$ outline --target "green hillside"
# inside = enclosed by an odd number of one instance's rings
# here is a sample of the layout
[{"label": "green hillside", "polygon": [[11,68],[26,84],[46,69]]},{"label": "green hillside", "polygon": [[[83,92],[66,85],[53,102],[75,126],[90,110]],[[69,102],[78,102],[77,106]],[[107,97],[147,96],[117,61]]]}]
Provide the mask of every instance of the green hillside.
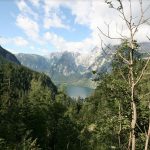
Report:
[{"label": "green hillside", "polygon": [[20,63],[14,54],[11,53],[2,47],[1,46],[0,44],[0,58],[1,56],[0,60],[0,64],[2,61],[2,59],[4,63],[4,59],[12,63],[14,63],[20,65]]},{"label": "green hillside", "polygon": [[[132,113],[130,97],[131,94],[127,80],[129,75],[127,65],[121,58],[116,55],[114,55],[112,63],[112,71],[106,74],[100,74],[99,72],[95,72],[97,75],[97,87],[93,95],[85,99],[78,98],[76,101],[70,98],[61,91],[57,90],[56,86],[52,83],[50,78],[44,74],[38,73],[20,65],[8,62],[6,59],[1,57],[0,72],[0,149],[17,150],[40,150],[38,149],[47,150],[109,150],[113,149],[122,150],[126,150],[129,142],[129,135],[131,131],[131,125]],[[150,65],[149,62],[140,81],[136,86],[135,94],[134,96],[137,109],[137,121],[135,129],[137,150],[140,150],[144,149],[146,137],[149,127],[149,104],[150,78],[149,74],[150,70]],[[140,75],[142,70],[148,59],[143,59],[143,55],[134,50],[134,61],[133,70],[135,81]],[[128,56],[130,50],[127,44],[123,43],[117,50],[124,56]]]},{"label": "green hillside", "polygon": [[78,131],[77,124],[71,120],[67,114],[67,105],[70,105],[70,99],[66,95],[61,92],[57,91],[56,86],[52,83],[50,78],[43,74],[38,73],[22,66],[11,63],[4,58],[0,57],[0,62],[4,62],[0,64],[0,149],[12,149],[19,150],[26,149],[24,150],[35,149],[54,149],[54,147],[58,147],[55,149],[65,149],[69,141],[69,147],[72,149],[76,149],[79,144],[79,140],[77,139]]}]

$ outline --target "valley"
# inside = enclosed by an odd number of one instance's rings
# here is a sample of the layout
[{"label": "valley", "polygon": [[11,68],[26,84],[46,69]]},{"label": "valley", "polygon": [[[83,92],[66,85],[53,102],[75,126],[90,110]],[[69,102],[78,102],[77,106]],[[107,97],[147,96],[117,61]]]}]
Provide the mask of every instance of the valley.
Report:
[{"label": "valley", "polygon": [[46,74],[51,77],[52,81],[57,85],[61,85],[62,84],[75,86],[86,87],[93,89],[97,88],[96,87],[96,82],[93,81],[94,77],[92,73],[93,70],[98,70],[104,72],[108,71],[107,70],[109,65],[110,59],[106,59],[100,51],[100,48],[96,47],[90,52],[88,53],[71,52],[67,51],[61,52],[52,53],[45,57],[46,56],[42,56],[31,54],[17,54],[16,56],[21,63],[23,65],[27,67],[36,71],[45,73]]},{"label": "valley", "polygon": [[[16,55],[17,58],[23,66],[25,66],[33,70],[40,72],[42,72],[49,76],[56,85],[60,88],[64,87],[63,90],[68,92],[67,93],[72,97],[74,97],[74,95],[71,91],[71,90],[68,91],[69,87],[72,87],[72,90],[76,87],[83,89],[84,90],[80,90],[83,91],[89,88],[88,92],[89,91],[93,91],[96,88],[97,84],[94,80],[97,77],[91,72],[96,71],[101,74],[106,73],[111,71],[111,65],[112,55],[106,55],[106,53],[111,53],[106,49],[104,53],[99,47],[94,47],[90,52],[84,53],[66,51],[62,52],[56,52],[50,53],[46,56],[42,56],[33,54],[25,54],[21,53]],[[140,44],[143,49],[140,49],[141,53],[144,53],[150,49],[148,49],[150,45],[149,43],[142,43]],[[92,92],[83,93],[79,92],[81,94],[75,96],[76,97],[78,96],[85,97],[90,95],[88,94]],[[112,46],[111,48],[113,52],[117,46]]]}]

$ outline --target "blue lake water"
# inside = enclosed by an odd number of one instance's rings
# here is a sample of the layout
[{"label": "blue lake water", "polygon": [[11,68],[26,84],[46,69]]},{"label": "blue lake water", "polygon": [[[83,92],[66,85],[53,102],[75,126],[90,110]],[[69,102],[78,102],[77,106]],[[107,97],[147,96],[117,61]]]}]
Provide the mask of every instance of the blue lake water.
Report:
[{"label": "blue lake water", "polygon": [[73,98],[79,98],[77,97],[85,98],[91,95],[94,91],[93,89],[87,87],[83,87],[75,86],[70,85],[69,87],[68,85],[66,91],[69,96]]}]

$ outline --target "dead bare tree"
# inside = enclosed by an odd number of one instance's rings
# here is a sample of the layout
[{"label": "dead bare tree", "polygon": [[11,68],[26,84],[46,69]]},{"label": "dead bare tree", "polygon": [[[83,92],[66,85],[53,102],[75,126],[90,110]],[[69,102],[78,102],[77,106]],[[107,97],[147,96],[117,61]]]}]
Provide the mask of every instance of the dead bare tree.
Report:
[{"label": "dead bare tree", "polygon": [[[143,150],[148,150],[148,147],[150,135],[150,114],[149,116],[149,120],[148,131],[146,133],[146,138],[145,145],[145,149]],[[150,101],[149,99],[148,109],[149,107],[149,113],[150,111]],[[147,37],[149,40],[150,42],[150,39],[147,35]],[[150,94],[148,93],[147,93],[146,96]]]},{"label": "dead bare tree", "polygon": [[[146,131],[146,136],[145,149],[143,150],[148,150],[148,146],[150,135],[150,115],[149,118],[149,125],[147,133]],[[149,102],[149,111],[150,109],[150,100]]]},{"label": "dead bare tree", "polygon": [[[128,80],[128,84],[130,88],[130,99],[132,116],[131,123],[131,131],[129,134],[129,140],[128,149],[136,150],[136,139],[135,130],[137,122],[137,106],[135,100],[135,91],[138,84],[142,78],[150,60],[150,56],[147,60],[138,77],[135,77],[134,72],[134,67],[133,69],[134,63],[134,55],[137,48],[136,45],[136,38],[135,36],[140,26],[148,22],[150,18],[145,18],[144,16],[147,11],[150,7],[150,5],[148,5],[146,9],[143,9],[143,0],[137,0],[139,1],[140,9],[140,13],[137,19],[137,16],[136,18],[136,22],[133,14],[132,0],[125,1],[129,3],[129,18],[125,11],[124,7],[124,3],[123,0],[116,0],[112,1],[106,0],[105,1],[109,6],[111,8],[115,9],[119,14],[126,26],[129,32],[129,36],[123,35],[121,31],[121,33],[119,33],[119,37],[112,37],[110,34],[110,27],[108,23],[107,28],[107,33],[104,33],[99,26],[98,28],[101,34],[102,35],[110,39],[115,40],[120,40],[124,41],[125,39],[128,43],[129,49],[129,58],[124,57],[121,53],[118,53],[116,52],[119,57],[128,65],[129,71],[128,76],[129,76]],[[114,3],[112,2],[117,2],[120,5],[116,7],[115,7]],[[145,147],[149,147],[147,145],[149,138],[147,138]],[[144,149],[147,150],[147,148]]]}]

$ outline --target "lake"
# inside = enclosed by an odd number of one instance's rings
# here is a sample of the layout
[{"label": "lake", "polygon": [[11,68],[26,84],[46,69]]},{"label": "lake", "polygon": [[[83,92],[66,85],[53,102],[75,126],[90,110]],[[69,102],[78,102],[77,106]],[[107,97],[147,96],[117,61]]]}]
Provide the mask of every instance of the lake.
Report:
[{"label": "lake", "polygon": [[68,87],[67,85],[66,91],[69,96],[73,98],[79,98],[77,97],[85,98],[91,95],[94,91],[93,89],[86,87],[82,87],[69,85]]}]

